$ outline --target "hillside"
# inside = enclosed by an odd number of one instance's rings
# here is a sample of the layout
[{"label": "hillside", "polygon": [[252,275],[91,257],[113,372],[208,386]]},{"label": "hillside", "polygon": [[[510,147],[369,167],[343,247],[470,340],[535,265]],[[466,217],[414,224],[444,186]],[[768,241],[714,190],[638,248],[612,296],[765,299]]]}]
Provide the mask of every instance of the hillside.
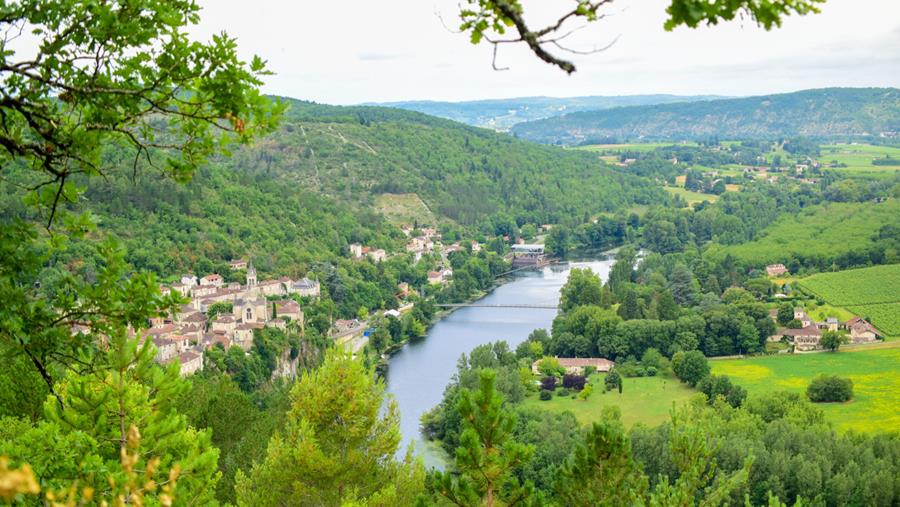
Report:
[{"label": "hillside", "polygon": [[829,267],[836,258],[860,256],[873,246],[875,240],[896,241],[893,230],[900,225],[900,203],[894,198],[881,203],[841,203],[835,202],[807,207],[798,214],[785,214],[761,231],[760,236],[752,241],[735,245],[723,246],[716,244],[710,246],[710,254],[722,256],[728,253],[749,265],[758,266],[779,262],[791,265],[794,260],[800,260],[803,264]]},{"label": "hillside", "polygon": [[656,94],[652,95],[611,96],[591,96],[560,98],[550,97],[530,97],[453,102],[431,101],[412,101],[383,103],[378,105],[414,111],[449,119],[470,125],[502,131],[506,131],[518,123],[552,117],[575,112],[608,109],[617,107],[711,100],[723,97],[709,95],[687,96]]},{"label": "hillside", "polygon": [[[231,157],[217,159],[199,170],[188,185],[178,185],[147,169],[132,180],[129,159],[111,149],[110,158],[121,158],[122,172],[110,171],[108,178],[93,181],[78,208],[91,211],[101,224],[101,231],[125,238],[131,263],[168,277],[190,269],[207,273],[218,263],[250,254],[261,271],[280,274],[303,273],[314,262],[334,262],[352,241],[397,251],[403,244],[402,233],[382,216],[384,194],[416,194],[440,223],[477,233],[493,234],[512,222],[553,223],[565,216],[597,213],[666,199],[663,191],[644,180],[608,169],[592,155],[521,142],[510,137],[413,112],[384,108],[327,106],[293,101],[280,130],[248,147],[235,147]],[[4,197],[0,202],[0,216],[28,216],[29,210],[6,188],[17,183],[14,179],[0,182]],[[26,182],[29,174],[17,174]]]},{"label": "hillside", "polygon": [[900,131],[900,90],[893,88],[830,88],[744,98],[618,108],[600,111],[584,111],[546,119],[521,123],[512,128],[512,134],[522,139],[551,144],[572,144],[637,140],[694,140],[715,137],[723,139],[768,139],[797,136],[824,138],[845,138]]}]

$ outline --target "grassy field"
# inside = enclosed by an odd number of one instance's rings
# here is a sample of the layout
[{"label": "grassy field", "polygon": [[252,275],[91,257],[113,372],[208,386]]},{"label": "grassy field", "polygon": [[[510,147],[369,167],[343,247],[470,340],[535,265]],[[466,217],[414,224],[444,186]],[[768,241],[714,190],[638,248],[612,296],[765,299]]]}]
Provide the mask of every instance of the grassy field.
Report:
[{"label": "grassy field", "polygon": [[[676,143],[667,142],[669,143],[637,143],[615,144],[600,144],[580,146],[577,149],[588,151],[603,152],[620,152],[624,151],[645,152],[653,151],[658,148],[676,145]],[[697,143],[681,143],[685,146],[697,146]]]},{"label": "grassy field", "polygon": [[575,415],[578,421],[584,424],[599,420],[604,407],[616,405],[620,408],[622,422],[627,427],[640,423],[652,426],[668,421],[673,404],[680,404],[698,393],[687,387],[676,379],[663,377],[624,378],[622,395],[615,391],[603,393],[603,375],[594,375],[591,379],[595,392],[585,401],[568,397],[559,397],[554,394],[551,400],[543,401],[539,400],[537,393],[530,394],[522,404],[556,412],[570,411]]},{"label": "grassy field", "polygon": [[900,349],[895,349],[845,351],[836,353],[825,353],[769,356],[756,358],[711,361],[713,374],[727,375],[753,395],[761,395],[779,390],[786,390],[804,393],[811,379],[821,373],[832,373],[851,378],[854,384],[854,398],[851,402],[819,404],[829,420],[842,430],[871,431],[900,430]]},{"label": "grassy field", "polygon": [[833,305],[846,308],[854,313],[871,319],[872,324],[889,336],[900,336],[900,264],[894,264],[829,273],[821,273],[803,279],[798,282],[800,287]]},{"label": "grassy field", "polygon": [[836,256],[868,243],[884,224],[900,223],[900,202],[895,198],[882,203],[830,203],[807,208],[797,215],[783,216],[763,231],[764,236],[754,241],[738,245],[718,248],[722,255],[729,253],[750,264],[759,265],[786,261],[791,257],[806,257],[813,253],[825,257]]},{"label": "grassy field", "polygon": [[873,159],[888,157],[895,159],[900,159],[900,147],[882,146],[863,144],[830,144],[821,146],[820,163],[826,166],[834,161],[848,165],[847,170],[868,170],[895,171],[900,169],[900,165],[876,166],[872,164]]},{"label": "grassy field", "polygon": [[418,195],[412,194],[382,194],[377,196],[375,200],[375,207],[380,212],[392,223],[399,226],[405,224],[411,225],[416,221],[421,224],[435,224],[435,217]]},{"label": "grassy field", "polygon": [[666,186],[665,189],[674,195],[679,195],[685,199],[689,205],[695,203],[704,201],[715,202],[718,200],[718,196],[713,194],[707,194],[698,192],[690,191],[680,187],[672,187]]}]

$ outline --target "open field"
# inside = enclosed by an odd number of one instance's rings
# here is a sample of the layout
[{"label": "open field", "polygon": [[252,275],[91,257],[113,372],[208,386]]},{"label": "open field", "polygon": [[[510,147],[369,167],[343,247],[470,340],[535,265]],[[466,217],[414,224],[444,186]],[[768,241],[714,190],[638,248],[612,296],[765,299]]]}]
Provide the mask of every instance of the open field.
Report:
[{"label": "open field", "polygon": [[869,318],[873,325],[889,336],[900,336],[900,264],[894,264],[829,273],[821,273],[799,280],[798,285],[804,290],[809,292],[833,305],[844,307],[856,314]]},{"label": "open field", "polygon": [[868,170],[893,171],[900,170],[900,165],[877,166],[872,164],[873,159],[888,157],[900,160],[900,147],[870,145],[866,144],[831,144],[821,146],[820,164],[827,166],[833,161],[847,165],[847,170]]},{"label": "open field", "polygon": [[713,194],[707,194],[698,192],[690,191],[680,187],[672,187],[666,186],[665,189],[674,195],[679,195],[685,199],[689,205],[694,203],[706,201],[715,202],[718,200],[718,196]]},{"label": "open field", "polygon": [[868,243],[883,225],[900,223],[900,202],[895,198],[882,203],[831,203],[809,207],[798,214],[781,217],[763,231],[763,236],[754,241],[738,245],[717,248],[723,254],[730,253],[747,263],[758,266],[776,262],[786,262],[792,257],[798,258],[816,256],[827,258],[843,254]]},{"label": "open field", "polygon": [[552,400],[540,401],[537,393],[530,394],[523,403],[523,405],[560,412],[568,410],[574,414],[580,423],[585,424],[599,420],[604,407],[616,405],[620,408],[622,422],[627,428],[639,422],[651,426],[668,421],[673,404],[680,404],[698,393],[687,387],[676,379],[665,377],[652,377],[624,378],[622,395],[615,391],[603,393],[603,383],[604,375],[592,375],[591,382],[594,386],[594,393],[585,401],[568,397],[559,397],[554,394]]},{"label": "open field", "polygon": [[405,224],[411,225],[416,221],[421,224],[434,224],[435,220],[434,216],[417,194],[412,193],[408,194],[384,194],[378,195],[375,199],[375,207],[380,212],[392,223],[399,226]]},{"label": "open field", "polygon": [[[615,144],[600,144],[580,146],[577,149],[589,151],[606,152],[620,152],[624,151],[645,152],[653,151],[658,148],[672,146],[679,143],[666,142],[664,143],[637,143]],[[680,143],[685,146],[697,146],[697,143]]]},{"label": "open field", "polygon": [[869,350],[860,349],[835,353],[823,353],[769,356],[743,359],[717,360],[710,362],[713,374],[728,375],[734,381],[748,390],[750,396],[761,395],[779,390],[786,390],[804,393],[811,379],[821,373],[836,374],[851,378],[854,384],[854,399],[846,403],[827,403],[817,405],[824,410],[827,418],[841,430],[878,431],[900,430],[900,349]]}]

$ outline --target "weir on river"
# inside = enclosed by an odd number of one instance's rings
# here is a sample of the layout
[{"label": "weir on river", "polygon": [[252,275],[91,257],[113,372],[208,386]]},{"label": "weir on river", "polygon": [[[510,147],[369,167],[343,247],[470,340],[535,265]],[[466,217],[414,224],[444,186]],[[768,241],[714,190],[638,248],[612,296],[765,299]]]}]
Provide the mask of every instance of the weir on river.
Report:
[{"label": "weir on river", "polygon": [[442,456],[427,447],[421,435],[419,422],[421,415],[439,403],[445,389],[456,369],[458,359],[478,345],[505,339],[512,350],[536,328],[549,329],[556,314],[555,310],[558,303],[560,289],[565,282],[572,267],[589,267],[605,281],[613,260],[577,262],[534,270],[517,272],[512,279],[479,300],[461,307],[435,324],[423,339],[410,343],[391,357],[386,377],[387,390],[399,404],[401,417],[402,451],[410,443],[414,444],[418,454],[423,455],[427,466],[442,466]]}]

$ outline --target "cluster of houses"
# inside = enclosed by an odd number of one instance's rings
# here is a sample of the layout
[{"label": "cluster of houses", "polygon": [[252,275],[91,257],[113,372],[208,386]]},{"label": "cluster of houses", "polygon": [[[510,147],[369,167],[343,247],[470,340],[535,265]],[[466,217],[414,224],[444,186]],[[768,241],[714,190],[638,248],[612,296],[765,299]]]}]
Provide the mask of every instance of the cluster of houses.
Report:
[{"label": "cluster of houses", "polygon": [[351,256],[355,259],[362,259],[368,256],[373,262],[378,263],[387,259],[387,252],[383,249],[373,249],[372,247],[360,245],[361,244],[354,243],[349,246]]},{"label": "cluster of houses", "polygon": [[[823,322],[815,322],[802,307],[794,308],[794,319],[800,322],[801,328],[779,328],[773,335],[769,337],[769,341],[780,341],[785,338],[793,342],[795,352],[805,352],[823,349],[820,343],[823,331],[846,331],[851,343],[856,344],[872,343],[884,335],[865,320],[859,317],[855,317],[843,323],[836,318],[830,317]],[[773,310],[769,313],[773,318],[777,317],[777,310]]]},{"label": "cluster of houses", "polygon": [[[157,350],[156,362],[167,364],[176,359],[180,360],[182,375],[188,375],[202,369],[204,351],[219,344],[226,348],[236,345],[247,351],[252,347],[254,330],[269,327],[284,329],[291,323],[303,325],[303,313],[299,304],[289,296],[320,297],[320,282],[306,278],[295,280],[285,277],[275,280],[258,280],[255,268],[241,259],[229,263],[234,270],[246,269],[246,284],[225,284],[224,278],[217,273],[198,278],[193,275],[183,276],[179,283],[160,287],[163,293],[174,291],[190,299],[189,303],[182,306],[173,316],[151,319],[150,328],[142,332],[142,339],[151,339]],[[211,321],[208,312],[213,306],[220,303],[231,304],[231,313],[217,313]]]}]

